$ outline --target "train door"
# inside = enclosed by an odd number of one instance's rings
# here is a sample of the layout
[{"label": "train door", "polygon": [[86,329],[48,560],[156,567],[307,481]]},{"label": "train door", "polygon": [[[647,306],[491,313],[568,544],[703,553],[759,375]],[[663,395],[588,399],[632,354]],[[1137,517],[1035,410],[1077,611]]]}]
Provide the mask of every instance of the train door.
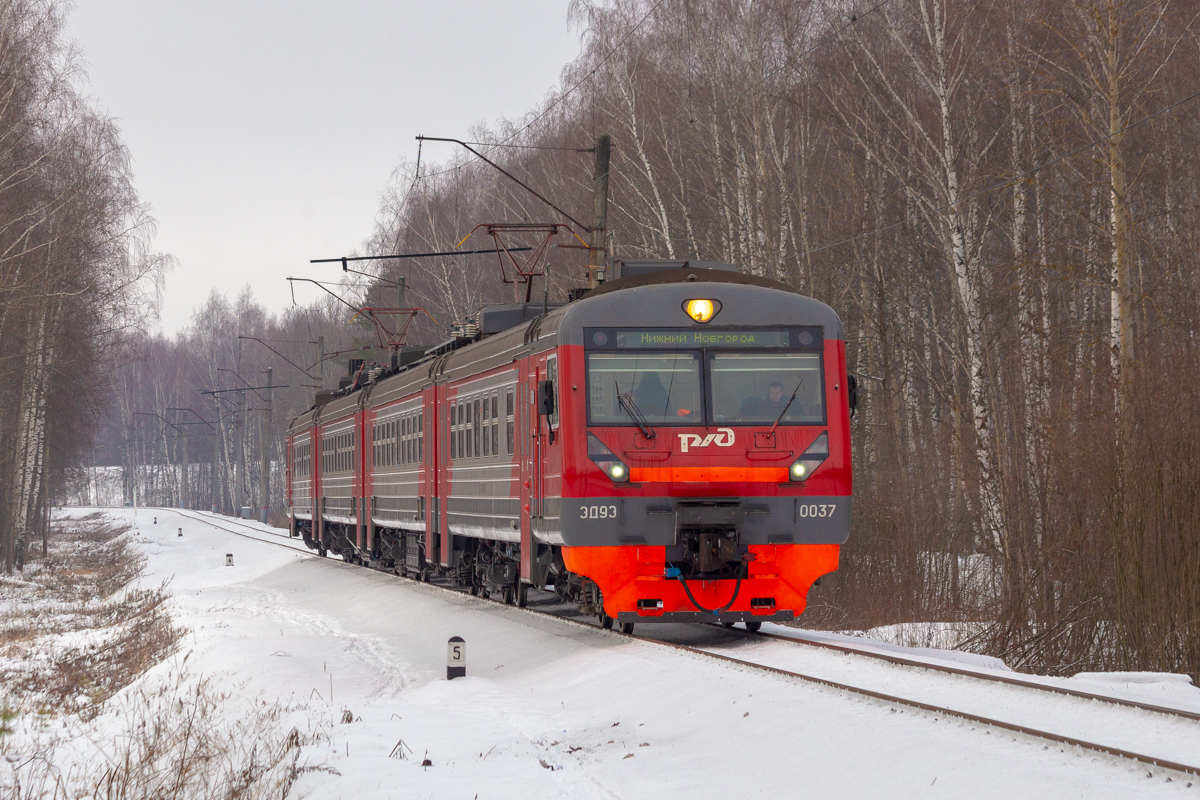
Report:
[{"label": "train door", "polygon": [[536,393],[537,370],[531,358],[519,362],[514,414],[516,433],[515,457],[519,465],[520,506],[521,510],[521,576],[529,580],[532,575],[532,554],[535,549],[533,533],[533,522],[536,512],[536,501],[534,464],[536,409],[535,403]]},{"label": "train door", "polygon": [[[432,463],[437,464],[433,471],[431,504],[426,541],[426,561],[432,564],[439,564],[449,559],[442,541],[446,529],[445,506],[448,494],[449,458],[448,438],[450,434],[449,403],[449,386],[444,383],[435,383],[431,388],[432,402],[430,420],[433,426],[431,448]],[[436,366],[431,372],[436,372]]]},{"label": "train door", "polygon": [[319,545],[319,554],[325,556],[325,534],[323,518],[324,509],[321,500],[324,489],[324,467],[323,426],[315,423],[311,430],[312,466],[311,502],[313,527],[312,536]]},{"label": "train door", "polygon": [[359,493],[360,516],[364,544],[360,547],[365,550],[368,558],[374,558],[376,551],[376,536],[371,499],[374,493],[375,450],[376,444],[374,434],[376,411],[367,404],[369,393],[369,389],[362,402],[360,437],[361,446],[360,460],[362,481]]},{"label": "train door", "polygon": [[440,478],[442,471],[443,454],[441,449],[444,431],[440,414],[442,406],[438,399],[438,386],[433,384],[423,390],[423,413],[421,418],[422,434],[421,438],[422,490],[422,511],[425,524],[425,562],[434,561],[435,546],[440,522]]},{"label": "train door", "polygon": [[527,408],[530,437],[530,507],[531,529],[536,534],[542,516],[544,497],[544,469],[545,443],[542,421],[539,415],[538,402],[538,386],[544,372],[539,365],[531,364],[528,377],[528,394],[529,400]]},{"label": "train door", "polygon": [[361,405],[365,392],[360,395],[360,409],[355,413],[352,440],[352,454],[353,472],[351,486],[352,505],[355,521],[355,545],[360,554],[367,549],[365,527],[367,516],[363,507],[363,502],[366,474],[364,456],[369,444],[364,425],[367,412]]}]

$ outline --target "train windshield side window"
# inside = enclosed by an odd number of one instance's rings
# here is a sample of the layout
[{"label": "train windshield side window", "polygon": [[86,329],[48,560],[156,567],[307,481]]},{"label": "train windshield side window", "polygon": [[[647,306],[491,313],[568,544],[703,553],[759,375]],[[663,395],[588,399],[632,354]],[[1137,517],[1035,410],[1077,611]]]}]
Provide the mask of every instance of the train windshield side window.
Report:
[{"label": "train windshield side window", "polygon": [[680,352],[666,353],[640,352],[636,353],[588,353],[587,358],[588,382],[588,415],[590,424],[634,425],[627,407],[631,407],[651,425],[700,425],[703,418],[699,352]]},{"label": "train windshield side window", "polygon": [[560,395],[558,389],[558,383],[557,358],[551,358],[547,360],[547,378],[551,382],[553,398],[553,411],[549,416],[549,425],[552,430],[556,430],[559,426],[560,402]]},{"label": "train windshield side window", "polygon": [[817,425],[826,423],[821,356],[815,353],[762,354],[758,353],[715,353],[710,355],[708,364],[714,423],[721,424],[771,425],[779,418],[781,424]]}]

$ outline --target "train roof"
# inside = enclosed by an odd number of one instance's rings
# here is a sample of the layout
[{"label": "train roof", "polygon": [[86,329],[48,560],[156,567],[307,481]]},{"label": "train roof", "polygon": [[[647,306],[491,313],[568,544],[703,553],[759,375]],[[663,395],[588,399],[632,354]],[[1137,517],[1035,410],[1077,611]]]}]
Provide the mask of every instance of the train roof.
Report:
[{"label": "train roof", "polygon": [[[765,320],[786,320],[788,324],[822,325],[825,339],[844,339],[841,321],[827,304],[800,294],[786,284],[763,277],[722,269],[691,266],[686,261],[680,266],[638,273],[603,284],[571,304],[547,307],[546,312],[506,330],[476,339],[454,340],[430,349],[428,358],[315,406],[293,420],[292,426],[310,424],[318,418],[332,421],[355,411],[369,401],[377,405],[410,395],[431,380],[455,381],[511,364],[522,353],[546,350],[559,344],[582,345],[584,327],[703,327],[686,316],[681,306],[689,299],[704,298],[720,300],[723,306],[714,320],[718,326],[762,326]],[[527,311],[515,312],[516,306],[503,307],[509,319],[528,319]]]}]

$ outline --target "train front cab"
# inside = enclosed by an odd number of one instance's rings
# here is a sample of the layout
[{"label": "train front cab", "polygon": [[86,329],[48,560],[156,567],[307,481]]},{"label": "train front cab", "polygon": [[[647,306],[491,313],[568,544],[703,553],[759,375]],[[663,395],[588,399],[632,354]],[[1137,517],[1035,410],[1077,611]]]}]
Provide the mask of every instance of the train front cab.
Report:
[{"label": "train front cab", "polygon": [[[597,292],[567,309],[559,329],[561,419],[563,453],[562,552],[566,568],[595,582],[602,594],[605,613],[623,623],[658,621],[719,621],[726,624],[789,620],[803,611],[813,581],[837,569],[839,549],[850,531],[851,475],[845,343],[840,322],[830,307],[761,280],[687,269],[697,280],[660,275],[657,282],[624,291]],[[710,301],[708,322],[695,322],[687,312],[692,300]]]}]

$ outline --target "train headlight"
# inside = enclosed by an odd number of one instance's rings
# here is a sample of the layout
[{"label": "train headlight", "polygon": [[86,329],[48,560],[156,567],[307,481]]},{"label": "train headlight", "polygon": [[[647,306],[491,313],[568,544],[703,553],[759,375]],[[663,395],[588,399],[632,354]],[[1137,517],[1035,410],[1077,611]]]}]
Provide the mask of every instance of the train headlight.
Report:
[{"label": "train headlight", "polygon": [[622,462],[593,434],[589,432],[587,440],[587,449],[589,459],[604,471],[614,483],[624,483],[629,481],[629,468]]},{"label": "train headlight", "polygon": [[789,480],[793,482],[803,482],[829,457],[828,432],[822,432],[814,441],[789,468]]},{"label": "train headlight", "polygon": [[683,305],[685,312],[693,321],[701,323],[707,323],[720,311],[721,305],[719,301],[711,299],[691,299],[685,301]]}]

